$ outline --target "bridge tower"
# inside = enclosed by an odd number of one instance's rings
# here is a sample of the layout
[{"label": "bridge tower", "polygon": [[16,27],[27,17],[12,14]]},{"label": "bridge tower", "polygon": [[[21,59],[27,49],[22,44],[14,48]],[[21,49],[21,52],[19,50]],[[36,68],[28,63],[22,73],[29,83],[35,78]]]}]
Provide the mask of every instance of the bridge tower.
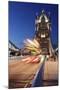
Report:
[{"label": "bridge tower", "polygon": [[45,11],[43,9],[39,17],[38,14],[35,21],[36,28],[35,26],[35,39],[39,42],[41,51],[41,54],[52,55],[53,51],[53,48],[52,48],[50,36],[51,26],[50,16],[46,15]]}]

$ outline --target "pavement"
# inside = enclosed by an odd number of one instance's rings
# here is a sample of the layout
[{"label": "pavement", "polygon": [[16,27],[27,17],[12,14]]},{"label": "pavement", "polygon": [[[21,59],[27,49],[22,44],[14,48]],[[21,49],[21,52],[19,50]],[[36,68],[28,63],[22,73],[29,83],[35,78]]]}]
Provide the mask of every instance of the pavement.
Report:
[{"label": "pavement", "polygon": [[58,79],[59,81],[58,77],[58,73],[59,75],[58,71],[59,73],[58,66],[58,60],[56,61],[45,61],[44,70],[43,85],[44,86],[57,86],[58,84]]},{"label": "pavement", "polygon": [[8,65],[9,69],[9,88],[14,88],[18,87],[21,88],[26,87],[30,87],[33,79],[37,71],[41,64],[40,62],[38,63],[33,63],[35,64],[31,63],[28,63],[21,61],[23,60],[18,60],[14,59],[16,60],[9,60],[9,67]]},{"label": "pavement", "polygon": [[[14,57],[12,61],[12,59],[10,60],[9,61],[9,66],[8,64],[9,70],[9,88],[18,88],[31,87],[32,83],[32,82],[34,79],[34,77],[38,74],[36,74],[39,69],[40,71],[40,69],[42,65],[43,60],[38,63],[27,63],[22,61],[22,59],[25,57]],[[43,86],[53,85],[57,85],[58,83],[58,61],[51,61],[47,60],[49,61],[46,60],[44,64],[43,79]],[[38,76],[40,77],[42,75]],[[40,72],[38,73],[40,74]],[[53,84],[52,82],[53,80]],[[56,84],[55,82],[56,80]]]}]

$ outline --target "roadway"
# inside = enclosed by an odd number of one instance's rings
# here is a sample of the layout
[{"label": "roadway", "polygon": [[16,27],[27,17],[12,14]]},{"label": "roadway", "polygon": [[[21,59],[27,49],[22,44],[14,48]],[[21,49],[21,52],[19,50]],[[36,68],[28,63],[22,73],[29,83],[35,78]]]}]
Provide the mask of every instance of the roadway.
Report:
[{"label": "roadway", "polygon": [[39,67],[40,69],[40,67],[42,63],[43,62],[35,63],[29,63],[23,62],[21,59],[19,60],[18,61],[16,57],[15,60],[9,60],[9,88],[13,88],[20,87],[21,88],[26,87],[30,87],[32,83],[32,81],[38,69]]},{"label": "roadway", "polygon": [[[53,81],[57,80],[58,81],[58,61],[54,62],[56,61],[45,61],[43,67],[42,66],[44,60],[41,59],[39,63],[27,63],[22,61],[22,59],[25,57],[14,57],[12,61],[12,57],[10,61],[9,59],[9,66],[8,64],[9,70],[9,88],[17,88],[32,87],[36,87],[36,85],[38,86],[45,86],[52,85],[56,85],[59,83],[57,82],[52,84],[51,85],[51,81],[50,84],[48,81],[48,83],[45,81],[51,80],[49,81],[53,80]],[[42,82],[40,82],[41,80],[42,77],[43,84],[44,85],[41,85]],[[39,84],[36,84],[37,82]],[[43,71],[43,76],[42,74]],[[43,69],[44,67],[44,71]]]}]

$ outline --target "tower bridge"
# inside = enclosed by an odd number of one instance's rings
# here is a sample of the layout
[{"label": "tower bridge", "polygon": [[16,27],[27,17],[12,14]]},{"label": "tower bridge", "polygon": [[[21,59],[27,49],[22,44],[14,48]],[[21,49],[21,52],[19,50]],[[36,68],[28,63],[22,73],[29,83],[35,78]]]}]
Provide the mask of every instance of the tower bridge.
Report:
[{"label": "tower bridge", "polygon": [[40,16],[37,16],[35,22],[36,26],[35,35],[35,39],[39,42],[41,51],[41,54],[47,54],[51,56],[53,52],[53,50],[50,37],[51,25],[51,21],[49,17],[49,15],[48,17],[43,9],[42,12]]},{"label": "tower bridge", "polygon": [[[54,51],[52,47],[50,36],[51,24],[50,18],[46,15],[44,11],[42,11],[41,15],[36,17],[35,23],[36,25],[35,35],[34,40],[35,38],[38,42],[40,46],[40,50],[41,50],[39,58],[37,58],[34,56],[27,56],[27,58],[23,58],[21,59],[20,57],[20,60],[14,60],[16,59],[9,61],[9,88],[17,88],[32,87],[47,86],[51,86],[58,85],[58,60],[54,61],[53,58],[49,57],[50,58],[47,58],[47,54],[48,56],[52,56],[55,57]],[[36,62],[39,60],[41,62]],[[56,51],[59,49],[54,50]]]}]

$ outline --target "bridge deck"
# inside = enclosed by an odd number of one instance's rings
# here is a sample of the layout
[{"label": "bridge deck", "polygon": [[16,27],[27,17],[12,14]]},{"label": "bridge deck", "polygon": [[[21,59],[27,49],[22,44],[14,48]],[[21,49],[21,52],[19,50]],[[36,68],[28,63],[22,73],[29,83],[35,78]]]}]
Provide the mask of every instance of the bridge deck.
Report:
[{"label": "bridge deck", "polygon": [[29,87],[31,84],[34,77],[36,73],[36,72],[40,66],[42,64],[40,63],[33,63],[35,64],[31,63],[28,63],[28,64],[25,62],[18,60],[13,60],[9,61],[9,88],[14,88],[19,87],[23,88],[21,87]]},{"label": "bridge deck", "polygon": [[[32,81],[33,80],[35,75],[36,75],[36,73],[41,67],[42,63],[41,62],[39,63],[28,63],[27,65],[27,63],[20,60],[9,60],[9,88],[18,88],[16,87],[20,88],[27,87],[31,87]],[[54,85],[58,85],[58,61],[45,61],[44,66],[44,70],[43,75],[44,73],[43,78],[43,86]]]}]

